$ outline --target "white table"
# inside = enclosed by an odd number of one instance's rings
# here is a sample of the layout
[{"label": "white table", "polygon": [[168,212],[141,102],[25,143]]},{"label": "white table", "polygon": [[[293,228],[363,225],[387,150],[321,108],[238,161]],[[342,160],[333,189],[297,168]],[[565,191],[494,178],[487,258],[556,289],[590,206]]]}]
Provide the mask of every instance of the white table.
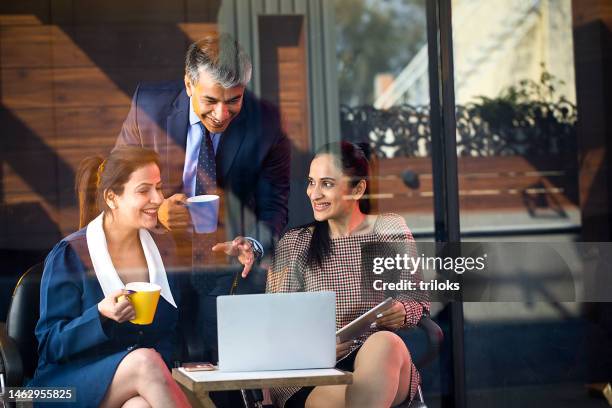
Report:
[{"label": "white table", "polygon": [[172,372],[173,377],[185,392],[193,405],[208,408],[216,407],[209,395],[209,391],[225,391],[232,390],[298,386],[308,386],[352,384],[352,373],[339,370],[334,368],[324,369],[291,370],[271,371],[239,372],[229,372],[216,370],[212,371],[203,371],[189,372],[181,368],[174,368]]}]

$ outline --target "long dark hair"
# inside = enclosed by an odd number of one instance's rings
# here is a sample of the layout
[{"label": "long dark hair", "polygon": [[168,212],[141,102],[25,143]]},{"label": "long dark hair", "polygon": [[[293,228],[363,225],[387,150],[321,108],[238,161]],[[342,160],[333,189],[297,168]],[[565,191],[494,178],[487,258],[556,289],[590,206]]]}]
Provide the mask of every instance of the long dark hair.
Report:
[{"label": "long dark hair", "polygon": [[102,211],[110,210],[104,198],[104,192],[108,190],[118,195],[123,193],[125,185],[134,171],[152,163],[160,167],[160,159],[158,154],[152,150],[135,146],[123,146],[117,148],[105,159],[100,156],[90,156],[81,161],[75,179],[75,188],[78,199],[79,211],[79,228],[83,228]]},{"label": "long dark hair", "polygon": [[[369,190],[368,180],[369,176],[369,163],[362,148],[348,141],[339,141],[341,142],[330,143],[323,146],[315,153],[315,158],[320,155],[327,154],[331,155],[336,164],[341,170],[343,174],[349,177],[351,187],[355,187],[362,180],[366,181],[366,186],[364,194],[359,201],[359,208],[362,213],[366,214],[370,213]],[[325,257],[330,254],[331,246],[331,241],[329,229],[329,224],[326,220],[321,222],[316,220],[311,225],[314,229],[307,256],[307,264],[321,266]]]}]

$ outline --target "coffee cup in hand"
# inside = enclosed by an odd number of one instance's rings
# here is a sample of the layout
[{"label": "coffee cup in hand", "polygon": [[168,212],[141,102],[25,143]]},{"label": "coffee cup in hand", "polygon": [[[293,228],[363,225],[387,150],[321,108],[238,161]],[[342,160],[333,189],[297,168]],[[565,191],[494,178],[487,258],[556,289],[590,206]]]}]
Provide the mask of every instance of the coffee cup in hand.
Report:
[{"label": "coffee cup in hand", "polygon": [[128,296],[135,310],[136,318],[129,321],[135,324],[143,325],[147,325],[153,322],[160,295],[161,289],[159,285],[147,282],[130,282],[125,287],[125,289],[131,292]]},{"label": "coffee cup in hand", "polygon": [[218,222],[219,204],[219,195],[198,195],[187,199],[186,204],[189,210],[194,228],[196,233],[210,233],[216,231]]}]

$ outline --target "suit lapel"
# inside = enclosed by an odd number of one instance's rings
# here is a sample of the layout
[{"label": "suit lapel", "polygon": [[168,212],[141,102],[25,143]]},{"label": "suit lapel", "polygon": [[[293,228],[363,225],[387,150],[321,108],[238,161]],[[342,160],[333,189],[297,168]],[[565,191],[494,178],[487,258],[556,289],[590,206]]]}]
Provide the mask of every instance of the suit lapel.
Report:
[{"label": "suit lapel", "polygon": [[219,182],[224,183],[231,169],[236,157],[238,151],[248,133],[251,134],[261,125],[258,120],[259,117],[254,98],[250,92],[246,89],[241,111],[221,137],[219,148],[217,155],[217,176],[221,175]]},{"label": "suit lapel", "polygon": [[166,120],[166,131],[167,135],[166,140],[166,157],[161,158],[167,164],[168,186],[172,193],[181,192],[183,170],[184,168],[186,144],[189,116],[189,98],[183,88],[172,105]]},{"label": "suit lapel", "polygon": [[221,175],[220,182],[224,183],[236,157],[238,151],[243,141],[246,134],[246,128],[243,121],[239,121],[231,124],[221,137],[217,155],[217,172],[218,176]]}]

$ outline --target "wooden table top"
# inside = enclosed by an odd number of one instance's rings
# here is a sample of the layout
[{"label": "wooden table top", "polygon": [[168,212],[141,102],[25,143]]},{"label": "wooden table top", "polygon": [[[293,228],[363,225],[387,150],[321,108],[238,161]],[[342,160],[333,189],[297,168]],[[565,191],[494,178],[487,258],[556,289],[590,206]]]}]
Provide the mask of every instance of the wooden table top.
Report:
[{"label": "wooden table top", "polygon": [[182,369],[174,368],[172,372],[173,378],[187,389],[197,394],[211,391],[268,388],[276,387],[305,386],[352,384],[352,373],[339,370],[334,368],[322,369],[296,370],[239,372],[210,371],[186,372]]}]

